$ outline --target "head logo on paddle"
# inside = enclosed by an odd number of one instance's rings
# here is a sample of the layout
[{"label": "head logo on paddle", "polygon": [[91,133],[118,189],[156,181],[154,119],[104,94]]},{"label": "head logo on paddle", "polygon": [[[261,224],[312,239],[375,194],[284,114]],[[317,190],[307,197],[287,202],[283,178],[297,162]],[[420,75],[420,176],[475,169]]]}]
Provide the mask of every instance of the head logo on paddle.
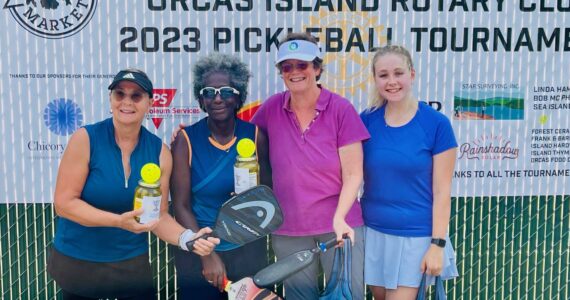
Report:
[{"label": "head logo on paddle", "polygon": [[[228,242],[239,245],[243,245],[263,237],[277,229],[283,223],[283,216],[281,210],[273,193],[269,187],[262,185],[258,185],[234,196],[225,202],[220,209],[213,229],[212,236],[218,237]],[[188,246],[189,250],[194,245],[192,240]]]}]

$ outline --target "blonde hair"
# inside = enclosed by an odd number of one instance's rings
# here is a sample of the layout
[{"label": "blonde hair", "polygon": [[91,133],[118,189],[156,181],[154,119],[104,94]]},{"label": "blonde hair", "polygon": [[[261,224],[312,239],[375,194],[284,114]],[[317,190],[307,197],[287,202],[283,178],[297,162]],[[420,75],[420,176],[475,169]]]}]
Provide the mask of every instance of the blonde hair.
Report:
[{"label": "blonde hair", "polygon": [[388,45],[379,48],[375,53],[372,61],[371,68],[372,73],[373,77],[373,81],[371,91],[373,95],[370,99],[368,105],[368,110],[372,111],[384,105],[385,100],[381,98],[378,90],[375,84],[374,78],[376,77],[375,70],[375,65],[379,58],[385,55],[390,54],[395,54],[401,56],[408,65],[409,70],[414,70],[413,62],[410,54],[408,50],[402,46],[396,45]]}]

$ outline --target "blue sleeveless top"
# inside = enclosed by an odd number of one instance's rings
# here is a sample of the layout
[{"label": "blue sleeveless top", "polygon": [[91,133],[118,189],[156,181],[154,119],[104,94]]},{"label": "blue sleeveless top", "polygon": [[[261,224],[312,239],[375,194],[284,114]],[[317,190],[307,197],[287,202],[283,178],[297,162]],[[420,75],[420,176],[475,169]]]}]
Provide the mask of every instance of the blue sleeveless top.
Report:
[{"label": "blue sleeveless top", "polygon": [[[119,214],[132,210],[134,193],[140,179],[140,171],[143,165],[149,162],[158,164],[162,145],[162,140],[142,126],[138,142],[130,157],[131,173],[127,181],[124,175],[120,149],[116,143],[112,118],[105,120],[85,127],[89,136],[90,149],[89,172],[81,196],[84,201],[97,208]],[[87,227],[62,217],[58,217],[57,229],[54,241],[54,247],[62,253],[73,258],[96,262],[113,262],[120,261],[135,257],[148,251],[148,233],[135,234],[119,228],[109,227]]]},{"label": "blue sleeveless top", "polygon": [[[192,210],[200,228],[208,226],[213,228],[219,210],[224,202],[231,198],[231,195],[234,191],[234,176],[233,167],[237,153],[235,149],[238,141],[243,138],[248,138],[256,142],[256,126],[236,118],[235,139],[229,148],[225,149],[221,149],[221,145],[215,145],[210,142],[210,133],[207,123],[207,117],[184,129],[190,141],[192,150],[191,167],[192,199]],[[202,188],[194,192],[195,187],[201,183],[217,166],[220,163],[224,163],[223,169],[211,180]],[[215,251],[225,251],[237,248],[240,246],[223,241],[216,247]]]}]

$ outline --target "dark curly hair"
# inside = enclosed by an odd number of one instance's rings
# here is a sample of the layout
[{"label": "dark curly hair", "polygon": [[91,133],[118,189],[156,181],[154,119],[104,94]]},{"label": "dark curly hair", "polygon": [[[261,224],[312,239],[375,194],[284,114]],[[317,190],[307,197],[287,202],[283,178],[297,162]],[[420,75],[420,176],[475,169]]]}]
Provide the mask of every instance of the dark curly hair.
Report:
[{"label": "dark curly hair", "polygon": [[[231,55],[215,52],[199,59],[194,65],[192,69],[193,77],[193,92],[196,99],[200,98],[200,90],[205,87],[205,81],[211,74],[218,73],[227,74],[229,77],[231,87],[232,87],[239,91],[239,102],[236,109],[236,113],[242,107],[247,97],[247,91],[249,80],[252,75],[247,65],[237,57]],[[200,108],[205,111],[203,107]]]}]

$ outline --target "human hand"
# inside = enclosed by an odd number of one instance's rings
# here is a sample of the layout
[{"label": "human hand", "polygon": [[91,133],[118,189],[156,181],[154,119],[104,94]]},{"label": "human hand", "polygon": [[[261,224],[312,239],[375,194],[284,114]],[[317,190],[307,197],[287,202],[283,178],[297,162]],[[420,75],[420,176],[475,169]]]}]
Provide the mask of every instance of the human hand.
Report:
[{"label": "human hand", "polygon": [[220,290],[220,292],[223,292],[224,286],[224,278],[226,277],[226,273],[225,266],[218,254],[215,252],[213,252],[209,255],[201,257],[203,269],[202,273],[206,280],[212,285]]},{"label": "human hand", "polygon": [[119,215],[119,222],[117,226],[118,227],[131,232],[136,233],[148,232],[153,230],[158,224],[158,219],[145,224],[141,224],[135,220],[135,216],[140,216],[144,211],[143,207],[139,209],[123,213],[123,214]]},{"label": "human hand", "polygon": [[436,276],[441,274],[443,266],[444,249],[436,245],[431,244],[428,250],[424,256],[421,263],[420,268],[421,272],[429,275]]},{"label": "human hand", "polygon": [[171,136],[170,143],[171,144],[173,143],[177,136],[180,131],[186,127],[186,124],[184,123],[180,123],[178,128],[175,128]]},{"label": "human hand", "polygon": [[[196,233],[189,229],[185,231],[180,235],[179,242],[179,247],[186,251],[191,251],[200,256],[209,255],[214,249],[216,245],[220,243],[220,238],[209,237],[206,239],[202,238],[203,236],[212,232],[212,228],[206,227],[201,229]],[[192,249],[188,249],[188,242],[193,241],[192,245]]]},{"label": "human hand", "polygon": [[334,216],[333,221],[333,228],[336,235],[336,238],[339,243],[339,246],[342,246],[344,236],[348,236],[350,238],[352,245],[354,245],[355,237],[354,230],[348,225],[344,219],[344,218]]}]

